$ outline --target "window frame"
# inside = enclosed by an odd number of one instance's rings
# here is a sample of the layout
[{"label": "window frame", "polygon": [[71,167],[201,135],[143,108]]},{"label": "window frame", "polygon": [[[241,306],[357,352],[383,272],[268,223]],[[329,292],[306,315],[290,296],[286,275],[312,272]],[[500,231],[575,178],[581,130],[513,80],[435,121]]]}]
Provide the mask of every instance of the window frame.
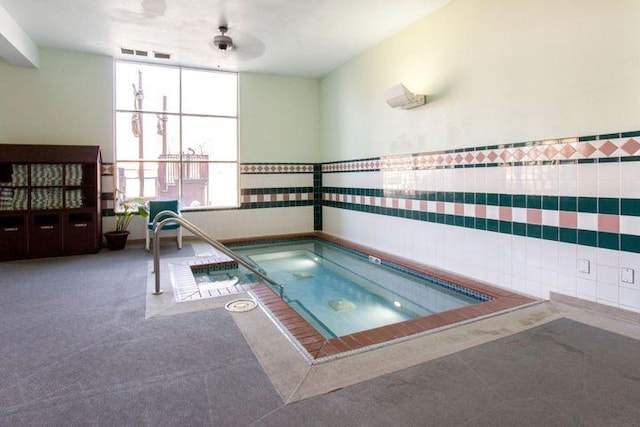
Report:
[{"label": "window frame", "polygon": [[[133,165],[141,167],[146,163],[178,164],[179,172],[178,199],[181,205],[181,210],[190,212],[236,209],[240,208],[242,203],[240,183],[241,173],[240,150],[240,82],[239,73],[230,71],[177,65],[118,59],[114,59],[113,98],[113,117],[114,137],[113,141],[114,155],[114,172],[118,171],[118,164]],[[118,159],[118,134],[117,130],[118,122],[117,117],[119,113],[132,114],[137,113],[157,116],[162,115],[178,118],[178,141],[179,161],[161,161],[157,159]],[[117,67],[119,63],[131,64],[149,67],[157,67],[178,69],[178,112],[166,112],[147,109],[124,108],[118,109],[117,89],[118,79]],[[183,159],[183,117],[191,117],[235,119],[235,138],[236,160],[223,160],[191,161]],[[187,113],[182,112],[183,104],[183,70],[206,72],[218,74],[231,74],[235,75],[236,88],[235,93],[236,98],[235,115]],[[217,164],[230,165],[235,165],[235,204],[215,206],[203,206],[191,207],[182,205],[184,172],[187,165],[201,164],[213,165]],[[118,173],[114,173],[114,187],[118,189],[120,185]],[[147,200],[155,200],[159,195],[157,194],[153,197],[141,197]]]}]

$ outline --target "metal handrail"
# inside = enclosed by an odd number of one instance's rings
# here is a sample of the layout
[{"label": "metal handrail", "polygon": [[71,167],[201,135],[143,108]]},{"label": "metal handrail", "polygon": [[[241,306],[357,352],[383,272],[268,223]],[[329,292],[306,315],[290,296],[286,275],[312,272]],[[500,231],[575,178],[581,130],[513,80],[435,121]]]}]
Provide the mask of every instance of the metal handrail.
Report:
[{"label": "metal handrail", "polygon": [[[176,223],[199,237],[219,251],[233,259],[270,284],[278,288],[278,293],[281,299],[284,295],[284,290],[283,286],[261,272],[254,266],[208,235],[202,230],[176,213],[172,211],[165,210],[160,212],[154,217],[152,229],[153,229],[153,245],[154,261],[155,283],[155,289],[152,295],[159,295],[163,293],[160,286],[160,265],[159,260],[160,252],[160,248],[158,235],[163,226],[168,223]],[[165,218],[160,221],[159,218]]]}]

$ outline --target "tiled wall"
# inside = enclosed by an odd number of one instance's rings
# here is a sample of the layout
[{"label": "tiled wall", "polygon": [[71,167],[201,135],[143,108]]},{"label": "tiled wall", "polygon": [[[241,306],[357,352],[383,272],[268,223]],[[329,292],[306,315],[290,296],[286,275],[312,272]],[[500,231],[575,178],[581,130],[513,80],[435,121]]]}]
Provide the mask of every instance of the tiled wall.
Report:
[{"label": "tiled wall", "polygon": [[[351,240],[532,295],[545,298],[553,291],[624,308],[640,311],[640,158],[640,132],[623,133],[462,149],[435,153],[420,153],[323,164],[324,231]],[[621,268],[633,269],[634,283],[622,282]],[[588,271],[579,272],[580,259],[589,264]]]},{"label": "tiled wall", "polygon": [[[188,211],[185,215],[190,221],[217,238],[224,239],[279,234],[306,232],[313,231],[314,221],[313,211],[321,208],[321,186],[314,184],[319,173],[319,165],[304,163],[245,163],[240,166],[240,209],[231,209]],[[114,215],[113,195],[114,181],[113,164],[104,163],[102,170],[102,198],[103,216],[109,217]],[[144,230],[132,230],[135,238],[143,238]]]},{"label": "tiled wall", "polygon": [[[213,222],[219,239],[305,231],[322,230],[351,241],[538,297],[547,298],[551,291],[640,312],[640,132],[625,133],[470,148],[433,153],[422,153],[319,164],[257,163],[241,165],[241,206],[239,210],[205,211],[201,227]],[[113,184],[112,165],[106,163],[103,167],[103,207],[107,216],[113,214],[111,195]],[[622,268],[631,269],[633,284],[623,281]],[[296,230],[290,230],[289,224],[296,224]],[[580,271],[581,262],[589,265]]]}]

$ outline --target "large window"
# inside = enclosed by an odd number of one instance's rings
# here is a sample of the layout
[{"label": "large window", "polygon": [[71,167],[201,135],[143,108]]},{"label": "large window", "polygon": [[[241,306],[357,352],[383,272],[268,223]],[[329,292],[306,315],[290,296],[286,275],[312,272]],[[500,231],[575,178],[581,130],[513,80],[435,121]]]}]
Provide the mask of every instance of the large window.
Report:
[{"label": "large window", "polygon": [[237,74],[233,73],[152,65],[118,61],[116,65],[115,97],[116,109],[115,113],[117,186],[129,197],[142,197],[146,199],[180,199],[182,209],[232,207],[238,206]]}]

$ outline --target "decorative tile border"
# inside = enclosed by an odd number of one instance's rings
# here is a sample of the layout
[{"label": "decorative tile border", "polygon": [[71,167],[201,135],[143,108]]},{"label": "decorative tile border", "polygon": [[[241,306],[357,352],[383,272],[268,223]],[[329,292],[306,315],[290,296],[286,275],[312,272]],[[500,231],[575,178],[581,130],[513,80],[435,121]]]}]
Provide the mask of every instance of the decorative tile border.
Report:
[{"label": "decorative tile border", "polygon": [[263,188],[243,189],[241,192],[241,209],[249,209],[278,207],[305,206],[314,204],[314,187],[285,187],[283,188]]},{"label": "decorative tile border", "polygon": [[242,163],[240,166],[240,174],[289,174],[310,173],[314,173],[314,163]]},{"label": "decorative tile border", "polygon": [[383,190],[369,189],[324,187],[323,206],[464,227],[496,232],[630,252],[640,253],[640,199],[581,197],[566,197],[485,193],[433,192],[415,192],[411,195],[388,197]]},{"label": "decorative tile border", "polygon": [[556,162],[574,163],[614,159],[640,161],[640,131],[591,136],[488,146],[380,157],[376,158],[326,163],[321,166],[324,173],[339,172],[394,171],[460,167],[483,167],[505,165],[522,165],[535,163]]}]

